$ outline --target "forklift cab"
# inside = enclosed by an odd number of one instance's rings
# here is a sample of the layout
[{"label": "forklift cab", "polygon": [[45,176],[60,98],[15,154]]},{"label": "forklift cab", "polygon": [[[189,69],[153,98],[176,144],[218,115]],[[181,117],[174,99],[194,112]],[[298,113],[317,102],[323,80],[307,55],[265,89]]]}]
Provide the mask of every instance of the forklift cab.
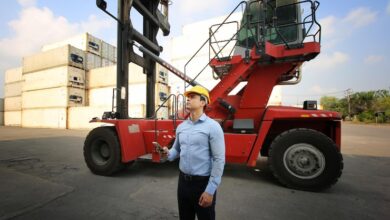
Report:
[{"label": "forklift cab", "polygon": [[260,42],[267,41],[275,45],[285,44],[288,47],[300,46],[303,43],[304,33],[301,16],[301,9],[300,2],[296,0],[265,0],[261,1],[257,0],[250,0],[247,4],[241,22],[239,31],[237,34],[237,42],[235,46],[234,53],[235,55],[244,54],[243,52],[247,49],[251,49],[255,46],[258,47]]}]

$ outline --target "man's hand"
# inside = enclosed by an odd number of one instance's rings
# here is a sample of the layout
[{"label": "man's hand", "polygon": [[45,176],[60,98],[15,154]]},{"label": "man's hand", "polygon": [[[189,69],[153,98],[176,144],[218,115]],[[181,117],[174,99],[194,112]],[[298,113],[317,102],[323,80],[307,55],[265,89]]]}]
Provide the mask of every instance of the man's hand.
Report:
[{"label": "man's hand", "polygon": [[152,143],[155,147],[156,150],[160,155],[163,159],[167,159],[169,151],[170,150],[166,147],[161,147],[159,143],[157,142],[152,142]]},{"label": "man's hand", "polygon": [[160,154],[162,158],[166,159],[168,157],[169,149],[167,147],[163,147],[162,149],[161,147],[161,154]]},{"label": "man's hand", "polygon": [[205,208],[211,206],[213,201],[213,195],[208,194],[210,193],[204,192],[203,192],[199,200],[199,204],[200,206]]}]

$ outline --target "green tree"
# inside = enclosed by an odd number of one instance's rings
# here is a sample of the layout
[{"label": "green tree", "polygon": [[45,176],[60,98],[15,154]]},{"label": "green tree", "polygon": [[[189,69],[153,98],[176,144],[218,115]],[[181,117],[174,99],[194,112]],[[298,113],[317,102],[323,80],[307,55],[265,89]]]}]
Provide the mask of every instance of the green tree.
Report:
[{"label": "green tree", "polygon": [[375,113],[376,112],[384,112],[384,117],[386,117],[381,120],[383,121],[390,120],[390,95],[386,95],[388,96],[378,98],[374,106]]},{"label": "green tree", "polygon": [[325,96],[320,99],[320,103],[323,107],[324,110],[332,110],[336,107],[338,103],[338,99],[336,97],[332,96]]},{"label": "green tree", "polygon": [[351,111],[352,115],[358,115],[362,113],[371,109],[374,103],[375,92],[373,91],[370,91],[366,92],[357,92],[351,95],[351,100],[350,98],[351,106]]},{"label": "green tree", "polygon": [[345,98],[341,99],[339,99],[333,96],[325,96],[320,99],[320,103],[323,107],[324,110],[336,111],[342,114],[342,118],[345,118],[348,114],[348,104],[346,99]]},{"label": "green tree", "polygon": [[[323,107],[325,111],[326,110],[336,111],[342,114],[342,117],[345,118],[348,114],[348,107],[350,104],[350,112],[352,117],[355,116],[359,121],[366,122],[373,122],[378,120],[378,122],[390,121],[390,92],[387,90],[378,90],[376,91],[369,91],[357,92],[350,95],[349,104],[347,98],[343,98],[339,99],[335,97],[331,96],[325,96],[320,99],[320,103]],[[377,114],[378,112],[382,112],[386,114]]]},{"label": "green tree", "polygon": [[347,98],[341,98],[343,99],[339,99],[338,104],[338,113],[339,111],[342,115],[343,119],[349,115],[348,108],[348,102]]}]

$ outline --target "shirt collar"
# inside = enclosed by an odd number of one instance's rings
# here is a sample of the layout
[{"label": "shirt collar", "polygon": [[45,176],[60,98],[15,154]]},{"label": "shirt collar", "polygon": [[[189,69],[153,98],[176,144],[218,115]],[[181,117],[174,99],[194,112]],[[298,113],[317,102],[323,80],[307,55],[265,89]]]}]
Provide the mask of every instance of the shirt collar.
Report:
[{"label": "shirt collar", "polygon": [[203,113],[199,119],[199,120],[204,121],[205,121],[207,117],[205,113]]},{"label": "shirt collar", "polygon": [[[207,119],[207,115],[204,113],[203,113],[198,120],[198,121],[195,122],[201,121],[205,121]],[[190,115],[188,118],[188,120],[192,122],[191,117]]]}]

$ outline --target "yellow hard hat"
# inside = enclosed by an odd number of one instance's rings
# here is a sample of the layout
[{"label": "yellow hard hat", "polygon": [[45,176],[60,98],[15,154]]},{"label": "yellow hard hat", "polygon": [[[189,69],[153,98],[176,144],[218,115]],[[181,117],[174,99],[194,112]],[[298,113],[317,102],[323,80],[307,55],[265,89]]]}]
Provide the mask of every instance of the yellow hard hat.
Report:
[{"label": "yellow hard hat", "polygon": [[203,96],[207,98],[207,103],[210,104],[211,102],[211,101],[208,90],[201,86],[197,85],[193,87],[189,90],[184,93],[184,94],[187,98],[189,94],[193,93]]}]

